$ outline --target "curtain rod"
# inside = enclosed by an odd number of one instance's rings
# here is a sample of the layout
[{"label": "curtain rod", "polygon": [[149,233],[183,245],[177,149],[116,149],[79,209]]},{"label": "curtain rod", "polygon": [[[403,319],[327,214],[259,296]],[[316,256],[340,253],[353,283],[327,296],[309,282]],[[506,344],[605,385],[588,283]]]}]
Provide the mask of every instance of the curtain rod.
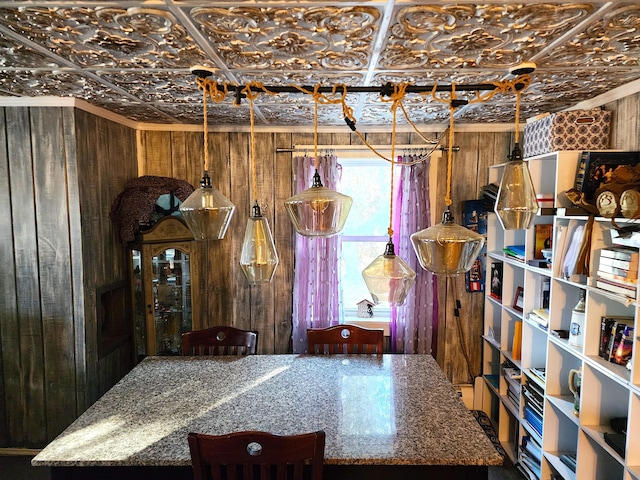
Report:
[{"label": "curtain rod", "polygon": [[[451,92],[455,87],[455,91],[485,91],[498,89],[498,85],[481,83],[479,84],[459,84],[442,85],[438,84],[432,85],[408,85],[405,89],[405,93],[426,93],[434,91],[443,92]],[[259,87],[251,84],[250,89],[256,92],[261,92],[268,91],[276,93],[306,93],[314,91],[315,86],[302,86],[298,88],[290,85],[270,86]],[[379,93],[386,96],[393,94],[393,84],[389,83],[379,86],[345,86],[348,93]],[[323,93],[331,93],[335,92],[340,93],[341,84],[333,86],[318,86],[318,92]],[[231,91],[235,90],[237,94],[247,86],[241,85],[227,85],[226,86],[227,91]],[[225,84],[217,84],[218,91],[225,91]],[[525,83],[515,85],[516,89],[524,87]]]},{"label": "curtain rod", "polygon": [[[368,151],[371,149],[365,145],[318,145],[318,150],[352,151]],[[314,145],[303,145],[293,145],[289,148],[276,147],[276,153],[291,153],[304,150],[311,151],[315,149]],[[404,144],[395,146],[395,151],[402,150],[430,149],[432,145],[428,144]],[[391,145],[371,145],[376,150],[391,150]],[[455,152],[459,152],[461,147],[453,145],[452,150]],[[437,149],[443,151],[448,151],[448,147],[442,146]]]}]

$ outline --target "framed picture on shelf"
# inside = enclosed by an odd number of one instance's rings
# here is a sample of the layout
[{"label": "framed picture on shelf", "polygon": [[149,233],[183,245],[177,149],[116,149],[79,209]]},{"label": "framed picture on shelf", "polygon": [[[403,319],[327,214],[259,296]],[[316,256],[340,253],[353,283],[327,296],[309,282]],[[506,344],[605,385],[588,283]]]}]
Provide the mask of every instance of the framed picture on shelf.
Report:
[{"label": "framed picture on shelf", "polygon": [[520,287],[517,287],[515,296],[513,301],[512,308],[520,312],[523,312],[524,295],[524,291],[523,287],[518,286]]},{"label": "framed picture on shelf", "polygon": [[490,295],[494,298],[500,300],[502,297],[502,280],[503,266],[501,262],[496,262],[491,264],[491,276]]},{"label": "framed picture on shelf", "polygon": [[542,250],[545,249],[552,248],[552,224],[536,224],[534,228],[535,230],[535,236],[534,259],[544,259],[544,255],[542,254]]}]

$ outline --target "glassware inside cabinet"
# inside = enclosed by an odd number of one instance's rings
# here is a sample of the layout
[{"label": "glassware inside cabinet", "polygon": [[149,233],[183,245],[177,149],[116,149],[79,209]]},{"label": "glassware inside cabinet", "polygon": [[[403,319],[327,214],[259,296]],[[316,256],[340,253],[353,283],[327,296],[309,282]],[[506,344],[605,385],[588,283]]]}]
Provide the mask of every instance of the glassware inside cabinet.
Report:
[{"label": "glassware inside cabinet", "polygon": [[181,334],[192,329],[191,290],[190,259],[188,254],[177,249],[169,248],[152,258],[153,274],[153,319],[155,327],[155,349],[157,355],[179,355],[181,346]]}]

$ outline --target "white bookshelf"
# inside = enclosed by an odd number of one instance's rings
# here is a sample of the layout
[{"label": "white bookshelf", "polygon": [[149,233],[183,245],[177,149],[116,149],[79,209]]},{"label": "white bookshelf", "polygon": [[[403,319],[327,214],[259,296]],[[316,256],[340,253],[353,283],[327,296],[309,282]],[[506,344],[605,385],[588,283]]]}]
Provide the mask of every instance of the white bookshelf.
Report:
[{"label": "white bookshelf", "polygon": [[[489,213],[487,233],[487,277],[494,262],[501,262],[503,267],[502,298],[497,300],[490,295],[490,277],[486,288],[483,345],[483,373],[484,377],[483,409],[496,424],[499,438],[512,460],[517,462],[522,436],[536,437],[524,416],[524,399],[515,407],[507,396],[508,383],[501,375],[501,364],[508,360],[521,370],[521,383],[532,382],[543,383],[531,372],[531,368],[545,368],[543,424],[541,443],[543,454],[541,468],[541,479],[561,478],[568,480],[605,479],[640,480],[640,340],[639,301],[596,289],[594,280],[599,258],[599,250],[612,245],[610,219],[595,217],[592,233],[590,271],[584,283],[567,280],[556,274],[555,270],[519,262],[505,256],[502,249],[510,245],[525,244],[525,260],[533,259],[535,238],[534,227],[520,231],[503,231],[495,213]],[[581,151],[563,151],[538,156],[527,159],[537,193],[552,192],[558,208],[572,208],[564,193],[573,187]],[[634,318],[634,357],[631,370],[598,357],[601,321],[603,315],[622,315]],[[583,347],[576,347],[550,333],[554,329],[569,330],[572,308],[578,301],[580,290],[586,290],[585,338]],[[627,439],[624,457],[615,452],[604,440],[604,432],[613,432],[608,422],[614,417],[627,417]],[[547,331],[528,319],[528,312],[540,306],[541,283],[550,278],[549,325]],[[533,223],[552,223],[555,236],[560,227],[587,222],[588,216],[562,216],[553,214],[536,216]],[[582,369],[582,388],[579,417],[574,414],[573,396],[569,390],[568,378],[570,369]],[[513,358],[513,333],[516,322],[522,322],[522,345],[520,358]],[[523,313],[511,308],[517,287],[524,287]],[[566,453],[576,454],[577,468],[574,473],[559,458]],[[489,182],[499,183],[504,165],[489,167]],[[620,224],[626,219],[615,219]]]}]

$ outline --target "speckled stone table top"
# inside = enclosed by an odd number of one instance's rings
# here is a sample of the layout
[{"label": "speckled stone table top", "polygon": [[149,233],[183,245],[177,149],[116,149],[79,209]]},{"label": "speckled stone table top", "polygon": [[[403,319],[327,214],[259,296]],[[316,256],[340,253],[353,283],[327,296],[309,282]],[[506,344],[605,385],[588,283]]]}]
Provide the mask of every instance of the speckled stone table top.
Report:
[{"label": "speckled stone table top", "polygon": [[335,355],[319,356],[297,355],[252,355],[243,357],[147,357],[32,460],[36,466],[189,466],[191,461],[186,437],[189,432],[221,434],[242,430],[262,430],[284,435],[320,430],[326,431],[325,464],[400,465],[500,465],[502,459],[430,355]]}]

